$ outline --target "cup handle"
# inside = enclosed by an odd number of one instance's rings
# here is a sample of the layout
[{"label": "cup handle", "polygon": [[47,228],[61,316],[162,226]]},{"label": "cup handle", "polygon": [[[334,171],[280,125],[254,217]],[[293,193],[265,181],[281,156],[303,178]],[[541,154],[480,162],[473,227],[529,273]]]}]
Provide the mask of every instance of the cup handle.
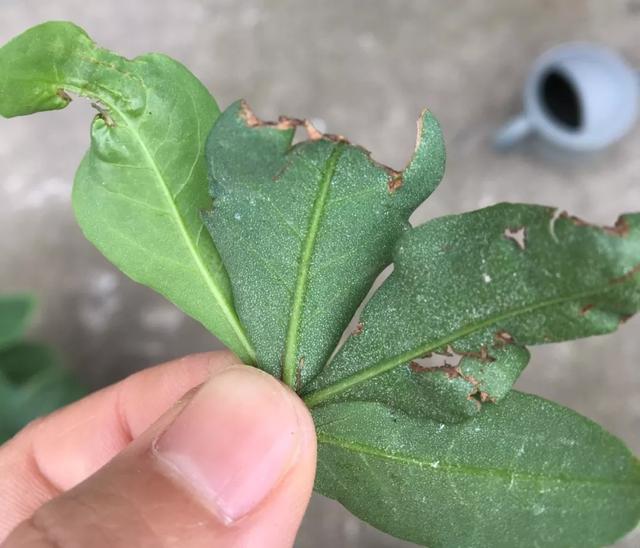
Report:
[{"label": "cup handle", "polygon": [[512,119],[503,126],[497,133],[494,139],[494,145],[497,149],[502,150],[509,148],[522,140],[532,132],[532,126],[529,120],[523,112],[521,114]]}]

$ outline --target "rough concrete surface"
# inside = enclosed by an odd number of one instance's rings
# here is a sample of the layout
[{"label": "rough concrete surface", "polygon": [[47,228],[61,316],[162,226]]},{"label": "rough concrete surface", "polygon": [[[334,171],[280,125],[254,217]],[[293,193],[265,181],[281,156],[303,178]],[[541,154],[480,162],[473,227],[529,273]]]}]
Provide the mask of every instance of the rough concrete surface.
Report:
[{"label": "rough concrete surface", "polygon": [[[266,119],[281,113],[318,119],[333,133],[340,133],[372,150],[378,160],[401,168],[413,149],[415,119],[422,107],[428,106],[442,121],[448,148],[448,169],[443,185],[415,217],[416,222],[505,200],[553,204],[594,222],[611,223],[619,211],[640,210],[640,132],[636,131],[607,152],[591,158],[560,158],[535,142],[502,156],[490,149],[491,133],[520,107],[520,89],[528,66],[535,56],[556,43],[573,40],[595,40],[620,50],[633,65],[640,66],[640,1],[563,0],[366,1],[268,0],[161,0],[138,2],[127,0],[0,0],[0,44],[31,25],[50,19],[70,19],[80,24],[101,44],[129,56],[156,49],[180,59],[210,87],[222,106],[242,96]],[[73,219],[69,198],[73,174],[86,147],[91,108],[77,100],[68,111],[0,122],[0,290],[31,290],[40,297],[41,309],[34,335],[53,343],[90,386],[98,387],[155,362],[219,346],[208,333],[154,293],[124,278],[84,240]],[[640,453],[640,318],[634,318],[613,335],[534,349],[532,361],[518,387],[558,401],[596,420]],[[334,502],[315,497],[300,533],[297,547],[408,547],[358,521]],[[638,533],[617,544],[631,548],[640,542]]]}]

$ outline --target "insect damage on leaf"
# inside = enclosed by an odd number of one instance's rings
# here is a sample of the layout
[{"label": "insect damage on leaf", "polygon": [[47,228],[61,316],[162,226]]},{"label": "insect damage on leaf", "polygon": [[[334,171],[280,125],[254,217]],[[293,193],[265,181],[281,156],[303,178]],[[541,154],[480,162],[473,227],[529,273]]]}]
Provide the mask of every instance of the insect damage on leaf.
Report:
[{"label": "insect damage on leaf", "polygon": [[597,228],[610,235],[614,236],[625,237],[629,235],[630,231],[630,227],[625,216],[623,215],[619,216],[618,218],[612,226],[602,226],[591,223],[575,215],[571,215],[566,211],[555,208],[548,208],[551,214],[551,218],[549,226],[549,231],[555,241],[556,239],[554,229],[557,219],[561,218],[570,220],[576,227]]},{"label": "insect damage on leaf", "polygon": [[67,22],[49,22],[32,28],[0,48],[0,114],[9,117],[65,108],[71,101],[70,92],[87,98],[98,112],[91,127],[91,147],[81,163],[74,181],[73,202],[76,217],[85,235],[109,259],[134,280],[154,288],[214,333],[246,363],[254,362],[253,350],[235,313],[227,274],[200,217],[200,210],[209,207],[204,142],[219,111],[214,99],[199,81],[181,64],[163,55],[149,54],[129,60],[100,47],[79,27]]},{"label": "insect damage on leaf", "polygon": [[628,236],[630,229],[626,219],[624,216],[620,216],[616,221],[613,226],[599,226],[588,222],[576,216],[568,214],[566,211],[560,213],[560,216],[571,220],[576,226],[598,228],[611,235],[616,235],[622,237]]},{"label": "insect damage on leaf", "polygon": [[525,349],[517,347],[504,351],[505,346],[514,344],[513,339],[509,340],[508,334],[502,332],[496,338],[491,351],[484,345],[476,352],[456,351],[450,344],[446,348],[429,354],[408,364],[408,370],[420,378],[414,380],[424,399],[430,401],[431,419],[446,422],[455,422],[477,414],[481,409],[481,404],[498,402],[509,393],[513,384],[528,361],[528,354]]},{"label": "insect damage on leaf", "polygon": [[611,284],[624,284],[628,282],[633,281],[640,273],[640,263],[639,263],[621,276],[612,278],[610,281]]},{"label": "insect damage on leaf", "polygon": [[[625,215],[616,225],[628,234],[623,238],[599,227],[575,223],[570,217],[558,214],[551,231],[548,222],[549,208],[514,204],[501,204],[484,210],[433,220],[403,236],[396,247],[394,271],[365,306],[359,320],[368,327],[359,337],[350,337],[331,362],[305,391],[305,400],[310,407],[337,401],[381,401],[411,415],[452,423],[478,413],[478,406],[468,406],[469,393],[487,393],[486,402],[504,397],[530,358],[524,346],[564,340],[614,331],[625,317],[640,309],[640,265],[640,214]],[[416,375],[408,363],[443,348],[453,349],[465,358],[471,370],[462,370],[463,376],[446,376],[442,371]],[[484,375],[493,376],[494,387],[477,389],[468,376],[481,383]]]},{"label": "insect damage on leaf", "polygon": [[58,89],[56,93],[58,97],[59,97],[68,103],[71,103],[73,99],[72,98],[64,89]]},{"label": "insect damage on leaf", "polygon": [[504,236],[508,239],[512,240],[522,251],[526,249],[526,227],[520,227],[516,229],[509,228],[505,229]]},{"label": "insect damage on leaf", "polygon": [[468,384],[470,389],[467,395],[467,399],[478,404],[490,401],[495,403],[495,398],[481,388],[480,381],[470,374],[465,374],[462,370],[460,366],[446,364],[442,366],[432,367],[426,367],[415,361],[411,361],[409,366],[412,371],[419,374],[432,373],[438,375],[443,375],[448,381],[460,379]]},{"label": "insect damage on leaf", "polygon": [[506,331],[502,330],[495,333],[495,346],[498,347],[502,346],[505,344],[510,344],[514,342],[512,335]]},{"label": "insect damage on leaf", "polygon": [[265,121],[258,118],[244,99],[239,102],[241,107],[240,116],[249,128],[264,127],[271,127],[281,131],[294,129],[298,127],[303,127],[307,134],[309,140],[314,141],[322,139],[338,142],[347,140],[343,136],[323,133],[318,130],[310,120],[293,118],[284,116],[280,116],[277,121]]},{"label": "insect damage on leaf", "polygon": [[622,216],[618,218],[613,227],[604,227],[603,229],[610,234],[616,235],[622,237],[628,236],[630,232],[630,228],[625,218]]},{"label": "insect damage on leaf", "polygon": [[[598,546],[614,540],[637,523],[640,512],[640,464],[617,439],[566,409],[511,390],[530,358],[526,346],[612,332],[640,308],[640,214],[622,215],[612,227],[598,227],[556,209],[505,203],[474,212],[440,218],[411,230],[408,220],[413,210],[434,191],[443,175],[445,153],[439,124],[427,110],[419,116],[415,153],[401,173],[372,160],[369,152],[338,135],[322,133],[307,120],[282,116],[273,122],[260,120],[243,100],[232,105],[220,116],[215,101],[201,83],[179,63],[157,53],[128,60],[97,46],[80,28],[68,23],[49,23],[34,28],[0,48],[0,114],[8,117],[67,107],[72,93],[89,98],[98,113],[92,125],[91,148],[81,164],[74,185],[74,208],[83,231],[106,256],[134,279],[158,290],[220,337],[244,362],[257,364],[295,389],[313,411],[319,442],[317,489],[389,533],[432,546]],[[0,351],[22,331],[29,303],[0,301]],[[335,348],[378,273],[394,259],[394,271],[371,297],[342,348]],[[292,144],[297,128],[304,129],[306,140]],[[3,323],[3,307],[13,320]]]},{"label": "insect damage on leaf", "polygon": [[388,187],[390,192],[394,192],[400,188],[401,188],[402,184],[402,174],[398,173],[391,178],[388,184]]},{"label": "insect damage on leaf", "polygon": [[[292,386],[303,388],[326,363],[357,308],[376,277],[389,264],[394,243],[409,228],[408,219],[412,212],[436,187],[442,176],[444,164],[444,148],[438,123],[428,112],[423,112],[416,152],[402,175],[372,159],[368,151],[347,141],[343,137],[320,133],[308,121],[283,116],[274,122],[265,122],[258,118],[243,100],[229,107],[215,123],[207,144],[213,208],[204,215],[205,222],[230,274],[236,308],[257,351],[258,365]],[[299,126],[306,130],[308,140],[293,144],[294,133]]]},{"label": "insect damage on leaf", "polygon": [[98,117],[103,120],[106,125],[110,128],[116,127],[116,124],[109,112],[109,109],[101,105],[96,102],[92,102],[91,105],[98,113]]}]

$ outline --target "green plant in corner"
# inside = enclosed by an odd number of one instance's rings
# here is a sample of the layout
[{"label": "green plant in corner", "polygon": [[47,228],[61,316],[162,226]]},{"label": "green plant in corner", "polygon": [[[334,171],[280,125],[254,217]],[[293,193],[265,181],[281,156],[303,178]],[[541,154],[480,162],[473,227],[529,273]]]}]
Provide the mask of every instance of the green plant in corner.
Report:
[{"label": "green plant in corner", "polygon": [[58,357],[50,348],[43,344],[24,340],[24,334],[34,307],[34,300],[30,296],[19,294],[14,295],[0,295],[0,444],[10,438],[29,422],[81,397],[85,392],[70,371],[63,368]]},{"label": "green plant in corner", "polygon": [[[0,49],[0,114],[8,117],[67,107],[71,93],[90,98],[99,111],[92,125],[91,146],[78,171],[72,192],[76,216],[87,237],[126,274],[160,292],[207,327],[244,360],[277,376],[297,391],[314,413],[319,441],[317,491],[338,500],[359,517],[396,536],[431,546],[603,546],[629,532],[640,520],[640,463],[618,439],[569,409],[511,389],[530,357],[525,346],[609,333],[640,309],[640,213],[622,215],[613,227],[597,227],[548,207],[510,203],[436,219],[414,229],[407,222],[412,211],[435,190],[443,175],[445,155],[439,124],[427,110],[419,117],[416,149],[407,167],[400,173],[374,162],[366,151],[340,137],[321,134],[306,121],[282,117],[276,122],[261,122],[242,101],[220,113],[208,92],[183,66],[159,54],[127,60],[96,46],[82,30],[69,23],[45,23],[26,32]],[[352,333],[336,352],[336,346],[378,274],[392,262],[395,270],[367,302]],[[292,146],[294,132],[302,125],[309,138]],[[436,355],[445,360],[444,366],[424,363]]]}]

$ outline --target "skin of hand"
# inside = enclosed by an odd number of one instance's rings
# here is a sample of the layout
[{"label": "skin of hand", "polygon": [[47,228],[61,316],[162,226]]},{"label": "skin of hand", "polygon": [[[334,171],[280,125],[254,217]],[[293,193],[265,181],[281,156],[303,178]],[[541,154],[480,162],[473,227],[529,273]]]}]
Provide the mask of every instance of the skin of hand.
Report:
[{"label": "skin of hand", "polygon": [[255,368],[244,366],[230,353],[220,352],[189,356],[136,374],[31,424],[0,448],[0,548],[33,548],[208,547],[241,547],[280,548],[292,545],[311,494],[316,466],[316,433],[307,408],[295,394],[277,380]]}]

